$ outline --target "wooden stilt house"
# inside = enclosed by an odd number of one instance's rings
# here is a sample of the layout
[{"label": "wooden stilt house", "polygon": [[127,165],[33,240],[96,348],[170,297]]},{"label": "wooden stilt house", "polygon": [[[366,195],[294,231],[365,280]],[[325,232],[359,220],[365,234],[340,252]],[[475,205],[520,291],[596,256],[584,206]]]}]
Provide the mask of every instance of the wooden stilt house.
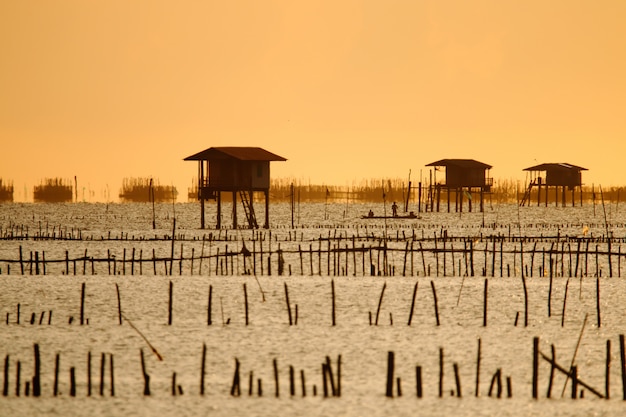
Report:
[{"label": "wooden stilt house", "polygon": [[[440,211],[440,206],[441,192],[444,191],[447,196],[447,211],[450,212],[450,207],[451,193],[454,192],[455,200],[455,211],[463,211],[463,204],[464,196],[467,198],[469,211],[472,212],[472,203],[474,193],[479,192],[479,197],[480,211],[483,212],[484,208],[484,194],[490,192],[493,182],[493,178],[489,178],[488,171],[493,166],[471,159],[443,159],[426,165],[434,167],[434,177],[432,170],[428,197],[431,211]],[[437,178],[437,173],[441,171],[442,166],[445,170],[441,180]]]},{"label": "wooden stilt house", "polygon": [[544,202],[547,207],[549,196],[549,188],[553,187],[555,194],[554,201],[557,206],[559,202],[559,189],[561,192],[561,200],[562,206],[566,206],[566,189],[571,191],[571,202],[573,207],[575,204],[575,191],[577,187],[580,191],[580,203],[582,206],[582,172],[588,169],[567,163],[545,163],[527,168],[523,170],[530,172],[530,178],[528,186],[520,203],[523,207],[527,202],[530,206],[532,190],[537,187],[537,205],[541,205],[542,193],[542,188],[544,191]]},{"label": "wooden stilt house", "polygon": [[221,218],[222,192],[232,192],[233,228],[237,228],[237,194],[240,197],[245,213],[249,228],[257,228],[258,226],[253,204],[253,192],[263,192],[265,197],[265,220],[264,227],[269,228],[270,161],[287,161],[284,158],[258,147],[212,147],[183,159],[187,161],[198,161],[198,196],[201,206],[201,227],[205,228],[205,200],[217,200],[217,221],[216,228],[221,228]]}]

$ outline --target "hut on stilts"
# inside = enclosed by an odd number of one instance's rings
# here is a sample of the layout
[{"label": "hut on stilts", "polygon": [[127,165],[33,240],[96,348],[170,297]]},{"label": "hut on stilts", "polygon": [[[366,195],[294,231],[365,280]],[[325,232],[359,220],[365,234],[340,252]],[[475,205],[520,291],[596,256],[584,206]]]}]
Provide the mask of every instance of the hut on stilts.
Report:
[{"label": "hut on stilts", "polygon": [[[447,211],[450,212],[451,208],[451,194],[454,193],[455,209],[456,212],[463,212],[464,195],[467,199],[468,211],[472,212],[472,203],[476,192],[479,196],[480,213],[484,211],[484,194],[490,192],[493,184],[493,178],[489,177],[488,171],[493,166],[471,159],[443,159],[426,165],[434,167],[434,179],[432,170],[430,185],[428,192],[428,200],[430,204],[430,211],[440,211],[441,192],[444,191],[447,197]],[[437,181],[437,173],[441,167],[445,168],[445,178],[441,181]]]},{"label": "hut on stilts", "polygon": [[568,163],[545,163],[523,169],[530,172],[530,179],[520,204],[522,206],[531,204],[531,194],[534,188],[537,188],[536,198],[538,207],[541,203],[542,199],[542,188],[544,191],[544,202],[546,207],[548,204],[550,187],[554,187],[554,202],[558,207],[559,201],[559,190],[561,193],[561,203],[563,207],[566,205],[566,189],[571,191],[571,200],[572,206],[575,206],[575,192],[577,187],[580,192],[580,204],[582,207],[582,172],[588,169]]},{"label": "hut on stilts", "polygon": [[263,192],[265,199],[265,217],[264,228],[269,228],[270,161],[287,161],[284,158],[258,147],[212,147],[183,159],[187,161],[198,161],[198,189],[197,197],[200,202],[201,210],[201,228],[205,228],[205,200],[217,200],[217,219],[216,228],[222,228],[221,220],[222,192],[232,192],[233,228],[237,228],[237,194],[242,203],[249,228],[257,228],[258,224],[253,204],[253,192]]}]

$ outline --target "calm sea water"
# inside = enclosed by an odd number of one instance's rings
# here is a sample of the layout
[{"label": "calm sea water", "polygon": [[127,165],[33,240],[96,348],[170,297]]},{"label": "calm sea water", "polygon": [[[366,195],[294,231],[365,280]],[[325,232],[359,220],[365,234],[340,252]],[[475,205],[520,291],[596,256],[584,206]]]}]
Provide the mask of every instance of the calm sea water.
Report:
[{"label": "calm sea water", "polygon": [[[0,397],[0,415],[346,415],[623,415],[624,408],[619,336],[626,332],[626,296],[620,242],[613,242],[610,277],[606,243],[593,240],[576,265],[574,237],[625,236],[622,206],[517,208],[513,205],[490,205],[484,213],[423,213],[420,219],[377,221],[359,219],[367,210],[383,211],[382,205],[330,204],[304,204],[293,213],[287,205],[271,206],[271,230],[200,230],[197,204],[158,205],[155,213],[156,229],[152,229],[152,207],[146,204],[0,205],[0,223],[4,236],[28,233],[28,238],[0,240],[0,361],[8,356],[8,378],[0,375],[9,395]],[[549,400],[550,364],[542,359],[539,368],[539,399],[532,399],[533,337],[540,337],[540,350],[549,356],[553,344],[557,362],[565,368],[577,365],[579,379],[605,396],[609,357],[609,399],[600,399],[579,384],[585,398],[572,399],[571,381],[556,371]],[[446,248],[458,251],[435,254],[433,237],[470,237],[475,251],[475,275],[466,277],[467,257],[461,252],[468,240],[448,240]],[[41,397],[26,396],[26,382],[33,382],[35,343],[41,351]],[[335,385],[340,371],[341,397],[324,397],[323,364],[330,360]],[[36,255],[47,259],[46,275],[31,275],[28,261],[23,276],[18,262],[20,250],[25,261]],[[522,243],[507,239],[495,257],[484,251],[494,249],[489,235],[546,237]],[[395,355],[393,398],[386,397],[389,351]],[[167,262],[150,260],[171,256],[173,217],[176,221],[175,261],[170,276]],[[562,252],[554,255],[553,280],[547,274],[546,254],[554,243]],[[140,351],[150,378],[151,396],[145,396]],[[255,254],[244,261],[243,255],[218,258],[226,252],[240,253],[244,245]],[[285,261],[283,275],[278,275],[276,250],[280,247]],[[238,362],[240,396],[231,396]],[[114,360],[114,396],[110,396],[110,357]],[[417,396],[416,367],[421,367],[422,397]],[[200,392],[203,346],[205,354],[204,396]],[[76,240],[33,239],[58,234]],[[91,353],[91,397],[88,393],[88,357]],[[75,375],[76,396],[70,394],[71,367]],[[103,396],[100,392],[102,355],[105,359]],[[96,262],[93,270],[88,259],[113,259],[117,262]],[[16,394],[18,361],[20,365],[20,396]],[[267,272],[267,253],[271,250],[271,275]],[[57,397],[54,393],[55,367],[58,371]],[[497,398],[498,374],[502,385],[501,398]],[[126,320],[119,324],[118,304]],[[82,288],[85,295],[80,325]],[[289,383],[293,368],[294,394]],[[427,252],[416,251],[420,241]],[[379,276],[369,275],[372,264]],[[523,279],[520,272],[533,265]],[[487,315],[484,309],[487,285]]]}]

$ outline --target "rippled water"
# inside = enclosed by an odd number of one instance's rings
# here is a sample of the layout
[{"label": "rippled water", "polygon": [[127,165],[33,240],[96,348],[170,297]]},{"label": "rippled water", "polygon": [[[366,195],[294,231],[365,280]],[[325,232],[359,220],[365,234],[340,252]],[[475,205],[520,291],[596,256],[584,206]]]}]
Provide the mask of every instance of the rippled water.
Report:
[{"label": "rippled water", "polygon": [[[587,274],[581,277],[583,255],[576,276],[571,276],[568,255],[555,255],[554,279],[539,274],[540,248],[550,249],[552,237],[601,236],[608,230],[616,238],[624,237],[624,216],[616,205],[607,207],[606,225],[602,207],[561,208],[494,206],[483,213],[423,213],[421,220],[376,222],[358,218],[375,205],[307,204],[294,214],[296,228],[291,229],[291,213],[287,205],[272,206],[272,228],[268,231],[198,230],[197,204],[159,205],[156,212],[157,230],[152,230],[152,208],[148,205],[79,204],[75,205],[13,204],[0,206],[0,223],[4,234],[28,232],[28,240],[0,240],[0,360],[9,355],[8,396],[0,396],[0,415],[304,415],[621,415],[624,411],[619,337],[625,329],[626,292],[621,274],[625,264],[618,254],[612,257],[613,278],[608,277],[608,257],[599,256],[596,270],[595,247],[605,251],[606,243],[593,241],[587,255]],[[541,360],[539,371],[539,399],[532,399],[533,337],[540,337],[540,350],[548,355],[554,344],[557,362],[565,367],[578,366],[578,378],[605,395],[607,344],[610,340],[609,400],[597,398],[587,389],[582,399],[571,399],[571,383],[559,372],[554,376],[551,399],[546,399],[551,365]],[[405,252],[411,238],[429,248],[435,243],[425,239],[444,232],[449,236],[471,237],[476,251],[476,276],[464,276],[466,262],[461,252],[438,255],[415,252],[411,262]],[[46,275],[20,275],[17,261],[20,247],[26,260],[36,251],[50,261],[84,256],[105,258],[112,253],[116,258],[115,275],[109,274],[106,262],[96,263],[94,276],[89,263],[49,263]],[[487,235],[546,236],[537,243],[532,276],[520,277],[520,261],[529,266],[531,242],[506,241],[502,263],[510,266],[510,274],[488,254],[484,276],[484,248],[492,248]],[[243,256],[233,256],[234,273],[218,275],[223,269],[216,261],[217,250],[239,252],[243,244],[257,253],[256,276],[243,274]],[[328,357],[336,379],[341,359],[341,397],[323,397],[322,366]],[[282,247],[287,265],[284,275],[268,274],[266,261],[259,258],[262,238],[265,252]],[[34,374],[34,343],[41,349],[41,397],[25,396],[25,384]],[[169,276],[162,261],[154,273],[151,257],[170,257],[172,218],[176,217],[175,257],[184,257]],[[381,237],[388,239],[388,261],[394,274],[370,276],[369,264],[379,262]],[[395,354],[393,398],[385,397],[389,351]],[[501,369],[502,399],[488,393],[496,370]],[[121,266],[120,258],[130,259],[133,248],[145,258],[140,275],[138,264]],[[51,236],[60,230],[81,240],[34,240],[33,235]],[[145,397],[140,351],[144,352],[151,393]],[[237,360],[239,364],[241,396],[231,396]],[[328,245],[333,249],[366,247],[363,252],[328,255]],[[206,349],[204,396],[199,393],[203,345]],[[422,367],[423,398],[417,397],[416,366]],[[101,354],[106,358],[104,395],[100,395]],[[114,359],[115,396],[110,396],[110,356]],[[88,397],[87,358],[91,352],[92,395]],[[55,355],[59,355],[58,396],[54,396]],[[70,370],[75,367],[76,397],[70,396]],[[80,325],[82,284],[85,288],[84,325]],[[295,396],[290,394],[290,365],[295,371]],[[126,322],[119,325],[117,288]],[[20,397],[16,395],[17,362],[21,365]],[[463,240],[447,242],[459,252],[465,245]],[[206,255],[201,272],[198,258],[191,266],[192,249],[195,257]],[[443,355],[442,394],[439,398],[441,351]],[[279,391],[276,398],[274,360],[278,369]],[[614,242],[612,253],[622,253],[619,241]],[[480,363],[477,395],[477,358],[480,343]],[[170,282],[172,290],[171,325],[169,321]],[[484,290],[488,292],[486,319],[484,313]],[[172,395],[173,372],[176,376],[176,396]],[[292,325],[287,307],[285,287],[288,291]],[[333,285],[335,297],[335,326],[333,322]],[[210,291],[212,324],[208,324]],[[305,374],[305,398],[303,394],[301,372]],[[255,384],[249,396],[250,373]],[[507,376],[511,382],[511,398],[506,386]],[[529,303],[525,310],[524,283]],[[397,377],[403,394],[398,396]]]}]

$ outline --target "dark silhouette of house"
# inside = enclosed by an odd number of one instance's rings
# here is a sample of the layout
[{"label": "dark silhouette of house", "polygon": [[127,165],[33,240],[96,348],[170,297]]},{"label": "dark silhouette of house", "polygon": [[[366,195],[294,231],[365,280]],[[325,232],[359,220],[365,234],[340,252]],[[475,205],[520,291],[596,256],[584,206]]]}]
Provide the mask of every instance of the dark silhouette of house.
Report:
[{"label": "dark silhouette of house", "polygon": [[[488,171],[493,166],[471,159],[444,159],[425,165],[435,167],[434,176],[430,182],[429,192],[430,210],[434,212],[434,205],[436,199],[436,209],[439,213],[441,192],[443,189],[447,195],[447,210],[450,211],[450,195],[453,191],[455,195],[455,211],[462,211],[464,193],[467,197],[469,211],[472,211],[472,192],[479,192],[480,198],[480,211],[484,211],[484,193],[490,192],[494,180],[488,176]],[[441,167],[445,168],[444,177],[443,181],[438,182],[437,177],[437,173]]]},{"label": "dark silhouette of house", "polygon": [[263,192],[265,197],[265,228],[269,228],[270,161],[287,161],[284,158],[258,147],[212,147],[185,158],[184,161],[198,161],[198,198],[201,204],[201,227],[205,228],[205,216],[204,201],[209,200],[217,200],[217,223],[216,228],[221,228],[221,192],[232,192],[233,222],[233,228],[237,228],[237,197],[238,193],[242,202],[249,228],[254,228],[258,227],[253,204],[253,192]]},{"label": "dark silhouette of house", "polygon": [[524,205],[528,202],[530,206],[531,194],[534,187],[537,187],[537,204],[541,205],[541,190],[545,188],[545,204],[547,207],[549,187],[554,187],[555,193],[555,202],[558,206],[558,202],[559,186],[561,189],[561,197],[562,205],[565,206],[566,202],[566,189],[572,192],[572,206],[575,206],[575,191],[577,187],[580,191],[580,202],[582,206],[582,172],[588,169],[568,163],[544,163],[524,169],[524,171],[529,171],[531,176],[529,183],[521,202],[520,205]]}]

